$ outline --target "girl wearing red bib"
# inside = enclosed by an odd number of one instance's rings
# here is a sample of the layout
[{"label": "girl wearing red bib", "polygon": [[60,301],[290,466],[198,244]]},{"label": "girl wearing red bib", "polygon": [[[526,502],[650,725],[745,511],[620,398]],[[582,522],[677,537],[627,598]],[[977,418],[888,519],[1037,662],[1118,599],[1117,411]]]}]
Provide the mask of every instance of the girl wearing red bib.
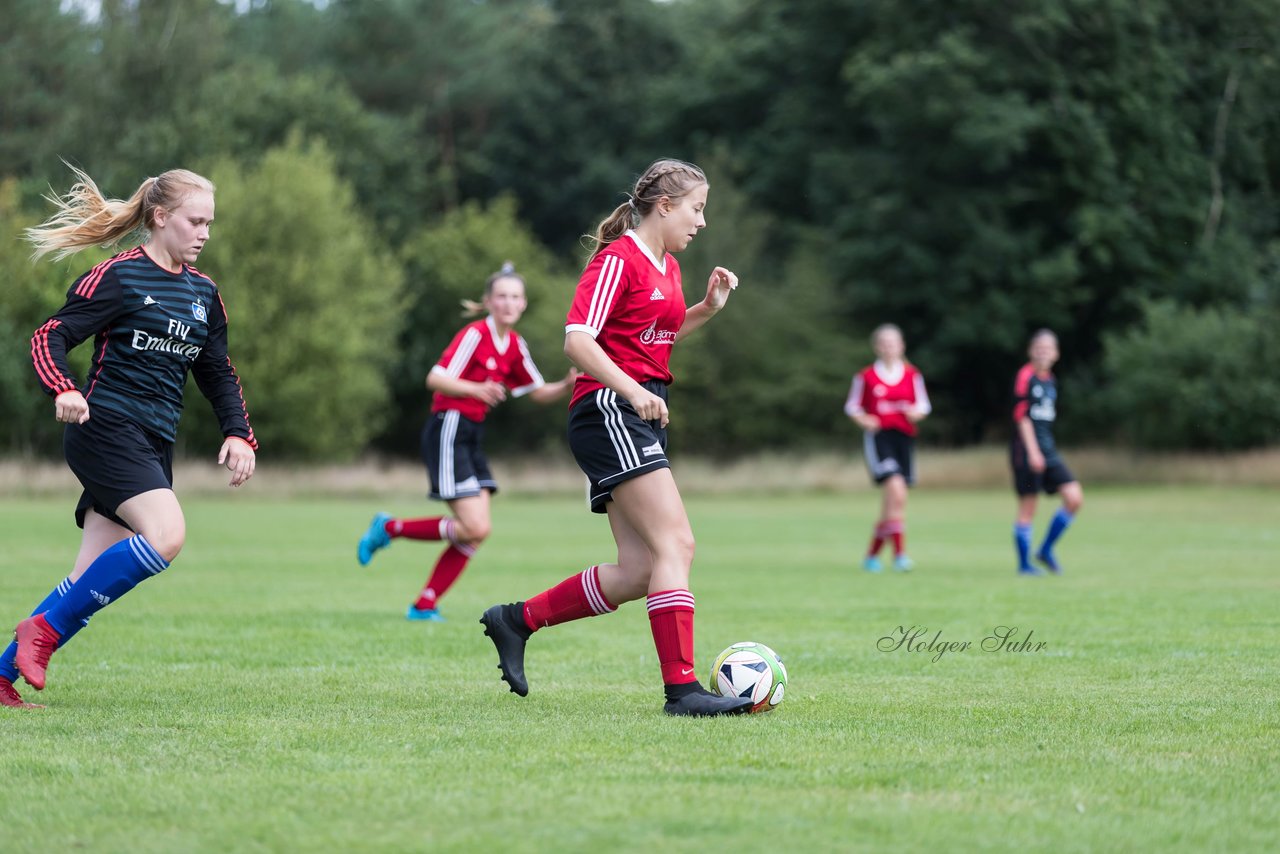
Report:
[{"label": "girl wearing red bib", "polygon": [[905,360],[905,346],[901,330],[895,324],[883,324],[874,331],[871,340],[878,360],[855,376],[845,406],[845,412],[864,432],[864,454],[873,482],[882,486],[883,496],[881,515],[874,528],[870,545],[862,566],[869,572],[882,571],[879,553],[886,540],[892,540],[894,552],[893,566],[897,571],[908,572],[914,564],[905,551],[905,513],[908,489],[915,482],[914,451],[916,425],[932,411],[921,372]]},{"label": "girl wearing red bib", "polygon": [[668,715],[710,716],[748,712],[750,698],[720,697],[705,691],[694,677],[694,598],[688,587],[695,540],[666,456],[667,386],[673,379],[668,367],[672,345],[720,311],[738,282],[735,274],[719,266],[711,272],[704,299],[686,310],[675,253],[683,250],[704,226],[708,184],[699,167],[675,159],[653,162],[636,183],[629,201],[619,206],[595,231],[595,253],[583,273],[567,318],[565,352],[582,371],[571,399],[568,431],[571,450],[588,478],[591,511],[607,515],[617,547],[617,562],[597,564],[526,601],[490,607],[480,621],[497,649],[502,677],[520,697],[529,693],[524,671],[524,646],[533,632],[559,623],[612,612],[624,602],[645,597],[662,674]]},{"label": "girl wearing red bib", "polygon": [[524,280],[509,263],[487,280],[483,304],[463,301],[469,315],[487,311],[487,317],[470,323],[457,333],[427,377],[426,384],[433,393],[431,413],[422,433],[422,454],[431,485],[430,498],[447,501],[453,515],[413,519],[396,519],[385,513],[376,514],[357,546],[358,563],[367,565],[375,553],[397,538],[448,542],[424,587],[405,613],[409,620],[443,621],[437,603],[462,573],[471,557],[490,532],[490,496],[498,490],[482,447],[484,420],[489,409],[505,400],[509,391],[514,398],[528,394],[533,401],[546,404],[565,395],[577,374],[573,370],[563,380],[545,384],[515,326],[527,306]]}]

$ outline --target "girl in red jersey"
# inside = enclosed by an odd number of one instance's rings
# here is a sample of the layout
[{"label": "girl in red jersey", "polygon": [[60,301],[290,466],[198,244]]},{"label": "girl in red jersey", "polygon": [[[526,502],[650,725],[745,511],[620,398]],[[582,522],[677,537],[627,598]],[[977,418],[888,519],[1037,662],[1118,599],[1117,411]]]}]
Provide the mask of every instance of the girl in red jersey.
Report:
[{"label": "girl in red jersey", "polygon": [[374,553],[397,538],[448,542],[424,587],[405,615],[411,620],[442,621],[437,602],[448,591],[491,530],[490,496],[498,490],[482,447],[484,419],[490,409],[505,400],[509,391],[514,398],[527,395],[537,403],[548,403],[563,396],[572,386],[576,371],[554,383],[545,383],[515,327],[527,306],[524,280],[509,262],[487,280],[482,304],[464,301],[468,316],[485,312],[487,316],[460,329],[428,375],[425,385],[433,392],[431,416],[422,432],[422,453],[431,484],[430,498],[446,501],[453,516],[401,519],[379,512],[358,544],[357,555],[360,565],[368,565]]},{"label": "girl in red jersey", "polygon": [[864,453],[871,476],[882,488],[882,509],[862,566],[869,572],[882,571],[879,553],[886,539],[892,540],[894,552],[894,569],[907,572],[914,564],[905,551],[905,512],[909,486],[915,483],[914,446],[917,424],[932,411],[922,375],[914,366],[905,361],[905,343],[900,329],[895,324],[882,324],[873,333],[870,339],[878,360],[855,376],[845,407],[846,414],[864,430]]},{"label": "girl in red jersey", "polygon": [[[87,624],[92,615],[167,568],[185,544],[185,517],[171,485],[173,446],[189,373],[214,407],[224,438],[217,460],[231,470],[230,486],[240,486],[254,474],[257,447],[235,370],[227,354],[227,317],[215,283],[192,266],[209,237],[214,215],[214,186],[206,178],[184,169],[171,170],[144,181],[128,200],[106,199],[88,174],[76,169],[77,183],[57,203],[59,212],[27,233],[37,257],[52,252],[59,259],[89,246],[110,245],[141,229],[146,241],[99,264],[75,281],[62,308],[35,332],[31,344],[32,361],[41,387],[54,399],[56,420],[65,424],[64,451],[68,465],[84,488],[74,513],[83,534],[74,568],[15,629],[15,642],[0,655],[0,706],[27,707],[14,687],[18,673],[37,690],[44,688],[49,658]],[[67,361],[67,352],[91,336],[95,339],[90,371],[83,385],[76,384]]]},{"label": "girl in red jersey", "polygon": [[711,271],[704,299],[686,309],[679,266],[673,254],[684,249],[702,228],[709,186],[700,168],[678,160],[659,160],[648,167],[635,183],[631,197],[600,224],[594,236],[595,251],[583,273],[567,318],[565,352],[582,371],[571,399],[568,432],[572,453],[588,477],[591,511],[607,514],[617,549],[617,562],[594,565],[528,600],[489,608],[481,620],[498,653],[502,677],[520,697],[529,693],[523,665],[526,642],[533,632],[559,623],[612,612],[624,602],[646,597],[650,622],[662,674],[668,715],[706,716],[743,713],[752,707],[749,698],[719,697],[704,690],[694,677],[694,599],[688,587],[695,540],[666,456],[668,363],[672,346],[721,310],[738,281],[734,274],[721,266]]}]

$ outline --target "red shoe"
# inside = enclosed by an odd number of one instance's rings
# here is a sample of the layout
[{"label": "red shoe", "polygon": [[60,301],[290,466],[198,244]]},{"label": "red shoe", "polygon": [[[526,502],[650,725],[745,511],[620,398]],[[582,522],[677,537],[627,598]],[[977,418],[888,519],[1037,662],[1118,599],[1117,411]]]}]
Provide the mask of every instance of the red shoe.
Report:
[{"label": "red shoe", "polygon": [[44,708],[44,706],[23,701],[17,690],[7,678],[0,677],[0,706],[16,708],[25,708],[29,709]]},{"label": "red shoe", "polygon": [[37,614],[19,623],[15,630],[14,635],[17,645],[15,664],[25,680],[37,690],[42,690],[45,685],[46,670],[51,655],[57,648],[61,638],[60,634],[49,625],[43,614]]}]

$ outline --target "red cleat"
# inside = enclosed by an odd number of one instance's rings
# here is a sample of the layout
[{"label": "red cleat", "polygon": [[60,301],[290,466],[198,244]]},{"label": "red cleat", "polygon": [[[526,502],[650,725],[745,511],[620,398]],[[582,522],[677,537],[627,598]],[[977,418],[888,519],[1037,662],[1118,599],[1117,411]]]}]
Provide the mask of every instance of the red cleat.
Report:
[{"label": "red cleat", "polygon": [[37,614],[19,623],[16,628],[14,634],[17,645],[15,664],[24,679],[37,690],[42,690],[45,685],[46,669],[51,655],[57,648],[61,638],[60,634],[49,625],[43,614]]},{"label": "red cleat", "polygon": [[0,676],[0,706],[16,708],[25,708],[29,709],[44,708],[44,706],[25,702],[11,682],[6,678]]}]

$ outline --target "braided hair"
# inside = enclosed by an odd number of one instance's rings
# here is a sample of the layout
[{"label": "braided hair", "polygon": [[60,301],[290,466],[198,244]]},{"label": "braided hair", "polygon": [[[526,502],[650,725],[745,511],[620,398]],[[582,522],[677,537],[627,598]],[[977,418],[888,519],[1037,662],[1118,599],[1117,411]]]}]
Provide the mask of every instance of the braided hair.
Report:
[{"label": "braided hair", "polygon": [[627,230],[636,226],[642,218],[650,213],[661,198],[666,197],[671,200],[682,198],[694,188],[707,182],[706,176],[700,168],[693,164],[675,159],[660,159],[651,164],[638,178],[627,201],[617,206],[614,211],[599,224],[594,234],[585,236],[593,243],[592,258],[608,245],[622,236]]}]

